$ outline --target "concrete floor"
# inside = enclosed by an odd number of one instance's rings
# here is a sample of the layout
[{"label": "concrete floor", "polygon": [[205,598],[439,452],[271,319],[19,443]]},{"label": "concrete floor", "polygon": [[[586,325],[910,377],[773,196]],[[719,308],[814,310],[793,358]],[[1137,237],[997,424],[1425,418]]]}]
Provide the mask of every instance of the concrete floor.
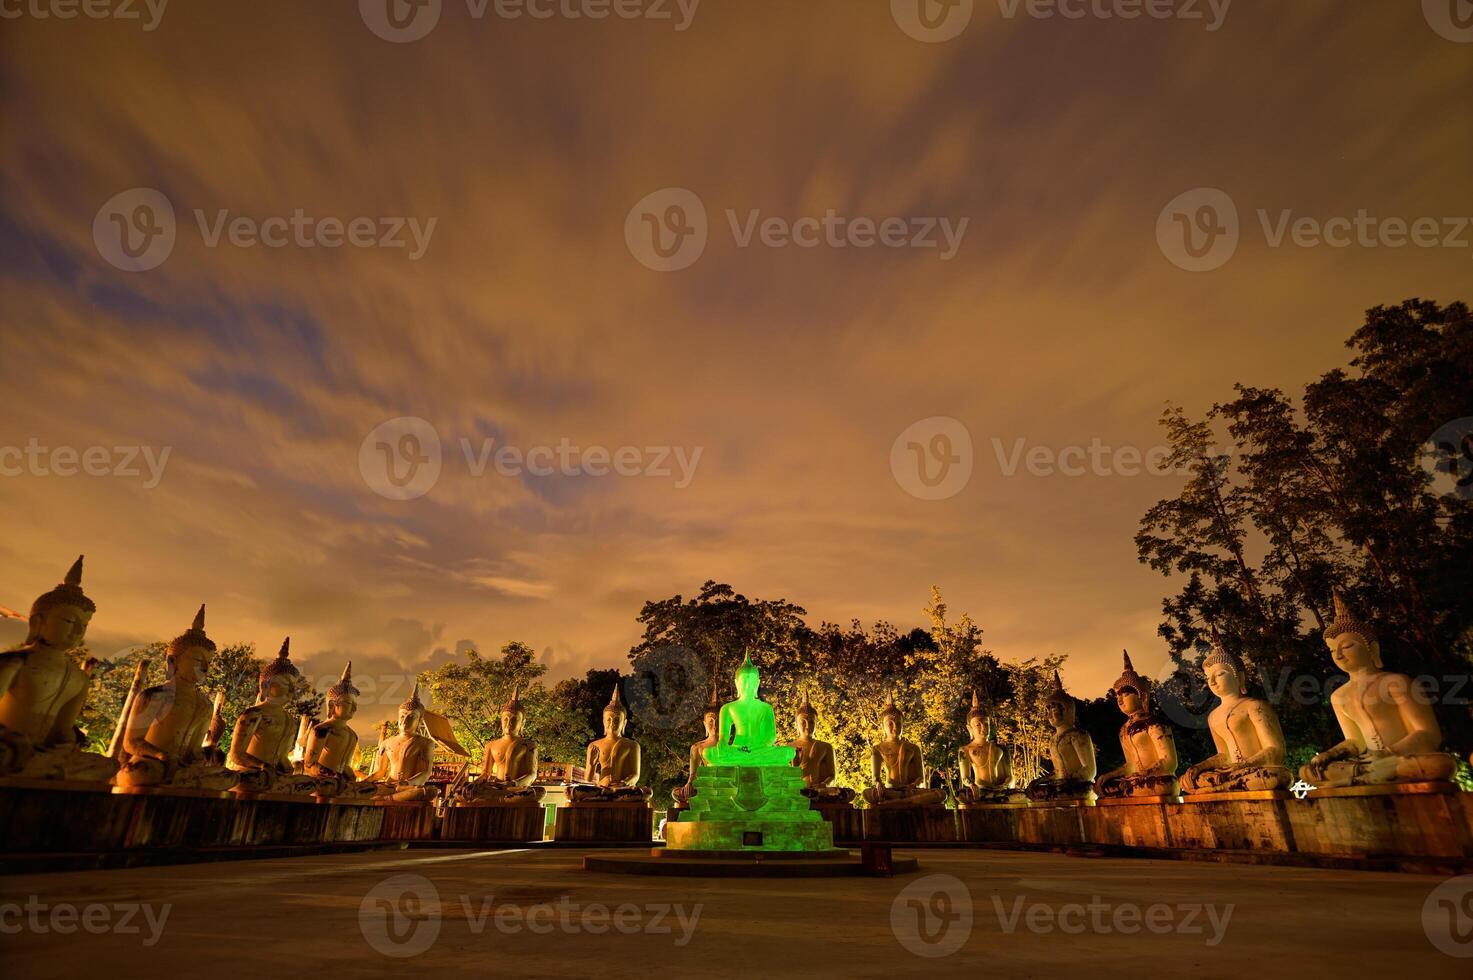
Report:
[{"label": "concrete floor", "polygon": [[[417,850],[6,878],[0,885],[0,961],[10,977],[195,978],[217,970],[220,977],[344,977],[480,971],[499,976],[640,977],[907,976],[1214,978],[1262,980],[1279,977],[1469,977],[1473,963],[1436,950],[1427,933],[1450,930],[1423,907],[1441,879],[1419,876],[968,850],[919,850],[921,873],[893,879],[778,880],[623,877],[582,872],[579,851],[483,852]],[[1142,930],[1140,916],[1151,917],[1155,932]]]}]

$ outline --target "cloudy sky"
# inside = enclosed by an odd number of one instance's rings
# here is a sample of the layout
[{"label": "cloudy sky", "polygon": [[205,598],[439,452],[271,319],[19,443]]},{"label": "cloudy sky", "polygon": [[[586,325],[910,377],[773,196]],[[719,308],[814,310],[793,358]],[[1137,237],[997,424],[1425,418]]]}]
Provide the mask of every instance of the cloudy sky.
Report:
[{"label": "cloudy sky", "polygon": [[[1091,695],[1114,679],[1122,646],[1144,667],[1165,658],[1154,631],[1168,582],[1136,563],[1131,537],[1141,512],[1178,483],[1132,462],[1160,442],[1155,419],[1168,399],[1199,413],[1241,381],[1295,388],[1335,364],[1366,306],[1407,298],[1470,299],[1471,215],[1473,40],[1436,2],[1163,2],[1164,17],[1104,17],[1131,4],[1068,4],[1076,19],[996,0],[920,10],[914,0],[621,0],[628,17],[571,17],[610,5],[559,0],[538,20],[474,0],[172,3],[58,20],[48,0],[29,0],[0,32],[3,284],[0,605],[23,611],[85,551],[96,653],[176,634],[205,600],[212,637],[274,649],[286,633],[309,676],[335,675],[346,656],[383,683],[476,646],[523,640],[544,652],[554,677],[625,663],[641,603],[723,580],[752,596],[790,598],[819,619],[918,623],[932,583],[978,620],[1003,659],[1068,652],[1070,687]],[[1419,246],[1384,219],[1434,219]]]}]

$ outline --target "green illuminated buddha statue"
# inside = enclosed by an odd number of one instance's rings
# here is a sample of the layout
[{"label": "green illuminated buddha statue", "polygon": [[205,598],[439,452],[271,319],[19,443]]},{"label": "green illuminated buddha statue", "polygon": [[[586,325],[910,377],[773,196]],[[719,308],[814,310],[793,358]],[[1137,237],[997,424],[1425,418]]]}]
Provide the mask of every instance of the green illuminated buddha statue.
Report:
[{"label": "green illuminated buddha statue", "polygon": [[957,795],[960,802],[970,804],[994,804],[1020,801],[1023,797],[1022,791],[1012,789],[1012,774],[1011,763],[1007,750],[997,743],[992,722],[973,690],[971,707],[967,717],[967,728],[973,739],[958,750],[959,787]]},{"label": "green illuminated buddha statue", "polygon": [[1246,669],[1241,660],[1227,650],[1214,629],[1212,653],[1205,658],[1202,666],[1210,689],[1221,701],[1208,715],[1208,723],[1217,752],[1206,760],[1190,767],[1182,777],[1183,792],[1195,795],[1283,790],[1289,786],[1292,777],[1285,766],[1286,746],[1280,722],[1271,704],[1264,700],[1246,696]]},{"label": "green illuminated buddha statue", "polygon": [[812,707],[806,692],[794,712],[793,719],[797,737],[791,745],[796,751],[793,765],[801,767],[805,784],[802,794],[818,804],[846,805],[852,803],[856,792],[852,789],[833,785],[837,777],[833,748],[830,743],[814,738],[817,720],[816,710]]},{"label": "green illuminated buddha statue", "polygon": [[1384,671],[1378,637],[1372,626],[1354,617],[1339,594],[1334,595],[1335,618],[1323,633],[1335,664],[1349,675],[1348,681],[1331,694],[1331,703],[1345,740],[1313,757],[1301,770],[1301,779],[1320,788],[1392,783],[1442,781],[1450,779],[1456,770],[1457,758],[1441,750],[1443,734],[1431,706],[1413,690],[1412,681],[1404,675]]},{"label": "green illuminated buddha statue", "polygon": [[718,743],[704,752],[707,764],[717,766],[790,766],[794,757],[794,748],[776,744],[776,727],[774,710],[771,705],[758,699],[759,673],[748,654],[734,676],[739,699],[722,705],[718,717]]},{"label": "green illuminated buddha statue", "polygon": [[1124,655],[1124,671],[1113,687],[1120,710],[1128,716],[1120,731],[1120,740],[1125,762],[1121,766],[1103,775],[1096,781],[1095,790],[1103,798],[1174,797],[1179,795],[1178,760],[1173,733],[1166,718],[1156,710],[1150,696],[1150,681],[1135,672],[1127,651]]},{"label": "green illuminated buddha statue", "polygon": [[1065,690],[1059,675],[1055,670],[1053,691],[1046,703],[1047,719],[1054,729],[1049,748],[1052,771],[1031,781],[1024,792],[1031,803],[1044,803],[1082,800],[1091,801],[1095,799],[1094,785],[1097,769],[1095,748],[1089,734],[1076,726],[1077,703]]},{"label": "green illuminated buddha statue", "polygon": [[523,735],[525,724],[525,710],[519,699],[519,684],[513,690],[510,700],[500,707],[502,737],[485,743],[481,775],[464,785],[459,792],[464,801],[536,804],[542,800],[546,789],[534,785],[538,769],[538,746]]},{"label": "green illuminated buddha statue", "polygon": [[360,738],[348,723],[356,714],[359,690],[352,682],[350,661],[348,661],[338,682],[327,689],[325,701],[327,717],[323,722],[313,725],[309,731],[303,757],[303,771],[321,782],[327,795],[342,797],[363,797],[375,795],[376,787],[372,782],[360,779],[353,766]]},{"label": "green illuminated buddha statue", "polygon": [[879,717],[882,740],[872,747],[871,768],[874,785],[864,791],[864,799],[876,807],[906,807],[944,804],[944,791],[921,786],[925,776],[922,754],[917,744],[901,738],[902,716],[891,691]]},{"label": "green illuminated buddha statue", "polygon": [[27,639],[21,646],[0,655],[0,774],[24,778],[59,779],[106,783],[116,772],[119,764],[110,757],[84,750],[85,738],[76,725],[91,684],[90,671],[75,663],[75,652],[82,643],[96,606],[81,590],[83,558],[79,556],[60,585],[36,599],[30,610]]},{"label": "green illuminated buddha statue", "polygon": [[256,792],[277,792],[295,794],[313,794],[321,788],[318,780],[304,773],[295,773],[290,759],[298,726],[286,707],[294,698],[302,684],[301,674],[289,658],[289,637],[284,640],[276,659],[266,664],[259,674],[259,698],[257,703],[241,712],[234,729],[227,761],[227,767],[241,775],[237,790]]},{"label": "green illuminated buddha statue", "polygon": [[650,788],[636,786],[641,774],[641,747],[636,741],[623,737],[628,715],[620,697],[620,690],[617,682],[611,698],[603,713],[604,736],[588,745],[585,760],[585,771],[591,783],[570,785],[566,791],[571,802],[578,803],[624,803],[643,806],[651,794]]},{"label": "green illuminated buddha statue", "polygon": [[695,781],[699,770],[709,764],[706,755],[707,751],[718,744],[719,723],[722,704],[718,699],[718,684],[713,682],[711,701],[703,711],[702,720],[705,736],[703,740],[690,746],[688,779],[686,784],[673,789],[672,795],[679,807],[686,807],[695,793]]},{"label": "green illuminated buddha statue", "polygon": [[116,778],[117,785],[126,787],[167,786],[220,791],[234,787],[241,777],[205,755],[204,742],[215,713],[210,699],[197,688],[205,677],[217,646],[205,633],[205,608],[202,604],[189,629],[171,641],[167,649],[167,676],[164,684],[143,690],[133,702],[125,724],[122,745],[122,766]]}]

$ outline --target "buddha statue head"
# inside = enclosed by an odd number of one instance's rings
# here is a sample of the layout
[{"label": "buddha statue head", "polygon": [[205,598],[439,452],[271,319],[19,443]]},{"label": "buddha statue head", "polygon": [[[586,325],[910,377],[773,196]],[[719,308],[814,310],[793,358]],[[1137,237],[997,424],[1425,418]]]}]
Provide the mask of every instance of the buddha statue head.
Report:
[{"label": "buddha statue head", "polygon": [[972,690],[971,705],[966,720],[966,727],[974,742],[991,741],[991,726],[989,716],[982,706],[976,691]]},{"label": "buddha statue head", "polygon": [[1323,635],[1336,666],[1348,673],[1359,670],[1378,669],[1383,667],[1378,637],[1371,625],[1359,619],[1349,610],[1340,593],[1336,592],[1333,597],[1335,618],[1325,629]]},{"label": "buddha statue head", "polygon": [[519,683],[513,689],[510,699],[500,707],[500,717],[503,737],[521,738],[525,725],[525,709],[519,698]]},{"label": "buddha statue head", "polygon": [[1149,711],[1150,682],[1134,670],[1128,651],[1124,651],[1124,666],[1123,673],[1113,686],[1113,690],[1122,713],[1133,716]]},{"label": "buddha statue head", "polygon": [[411,694],[409,698],[398,707],[398,721],[400,734],[410,736],[418,734],[427,708],[420,699],[419,684],[416,680]]},{"label": "buddha statue head", "polygon": [[751,700],[756,699],[760,686],[760,677],[758,669],[751,659],[749,650],[743,662],[737,669],[735,673],[735,684],[740,700]]},{"label": "buddha statue head", "polygon": [[1077,705],[1074,699],[1066,693],[1057,669],[1054,673],[1054,689],[1046,703],[1047,718],[1056,729],[1066,729],[1075,727],[1077,711]]},{"label": "buddha statue head", "polygon": [[794,712],[794,725],[800,739],[811,739],[815,733],[817,713],[810,703],[808,695],[804,692],[802,699]]},{"label": "buddha statue head", "polygon": [[62,650],[72,650],[83,641],[89,621],[96,609],[94,602],[84,594],[81,587],[83,556],[79,556],[66,574],[62,583],[36,599],[31,608],[28,623],[27,644],[39,643]]},{"label": "buddha statue head", "polygon": [[260,700],[275,704],[285,704],[293,699],[301,683],[301,675],[298,669],[289,659],[289,636],[284,640],[276,659],[266,664],[262,669],[259,676]]},{"label": "buddha statue head", "polygon": [[902,726],[902,715],[895,703],[893,688],[887,695],[887,700],[879,715],[879,726],[882,737],[886,740],[893,741],[900,737]]},{"label": "buddha statue head", "polygon": [[603,721],[605,737],[622,737],[627,723],[627,711],[621,700],[619,685],[616,681],[610,702],[603,709]]},{"label": "buddha statue head", "polygon": [[1202,669],[1209,687],[1213,693],[1220,698],[1242,697],[1246,691],[1246,669],[1241,659],[1226,649],[1220,636],[1214,628],[1212,634],[1213,650],[1203,661]]},{"label": "buddha statue head", "polygon": [[204,680],[217,646],[205,633],[205,607],[202,603],[189,629],[171,640],[166,650],[166,675],[171,679],[178,679],[187,684],[198,684]]},{"label": "buddha statue head", "polygon": [[339,681],[327,689],[326,696],[326,709],[329,719],[347,721],[354,717],[357,708],[356,697],[361,693],[351,681],[351,659],[346,664]]}]

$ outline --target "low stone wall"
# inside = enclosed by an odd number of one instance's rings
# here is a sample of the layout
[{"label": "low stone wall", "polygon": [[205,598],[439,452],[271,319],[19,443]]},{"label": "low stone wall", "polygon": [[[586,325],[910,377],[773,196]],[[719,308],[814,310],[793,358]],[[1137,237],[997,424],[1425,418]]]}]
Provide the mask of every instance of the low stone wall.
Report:
[{"label": "low stone wall", "polygon": [[1224,798],[1102,806],[1073,805],[979,806],[957,810],[959,836],[964,842],[1060,846],[1257,852],[1357,859],[1396,858],[1439,858],[1473,860],[1473,794],[1434,789],[1412,792],[1375,788],[1317,792],[1302,800],[1283,794],[1234,794]]},{"label": "low stone wall", "polygon": [[[250,795],[182,789],[111,791],[110,787],[71,783],[36,783],[0,782],[0,850],[15,854],[114,852],[126,849],[218,848],[368,842],[383,839],[422,839],[432,833],[433,808],[425,803],[405,812],[369,801],[271,795]],[[387,837],[385,816],[392,809],[408,830],[392,838]]]}]

